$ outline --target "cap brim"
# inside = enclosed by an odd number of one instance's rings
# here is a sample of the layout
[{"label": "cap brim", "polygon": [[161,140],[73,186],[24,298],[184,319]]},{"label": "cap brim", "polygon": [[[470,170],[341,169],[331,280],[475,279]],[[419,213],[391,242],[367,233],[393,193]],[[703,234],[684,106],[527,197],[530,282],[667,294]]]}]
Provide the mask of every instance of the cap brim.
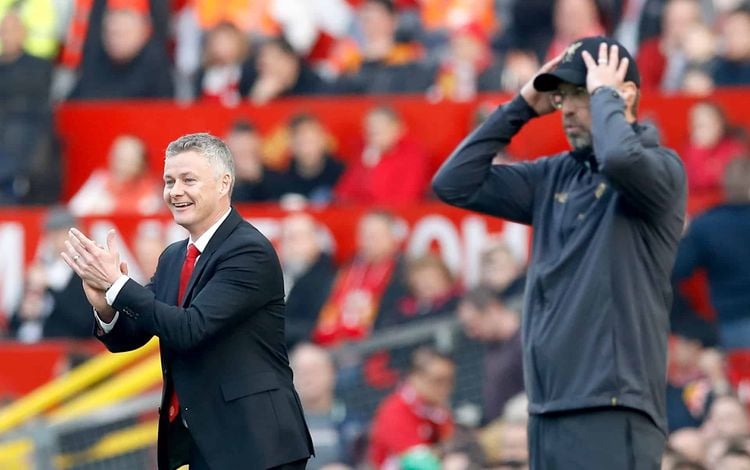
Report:
[{"label": "cap brim", "polygon": [[556,70],[552,72],[541,74],[534,79],[533,86],[538,91],[547,92],[556,90],[559,87],[560,83],[569,83],[578,86],[586,85],[586,75],[574,70]]}]

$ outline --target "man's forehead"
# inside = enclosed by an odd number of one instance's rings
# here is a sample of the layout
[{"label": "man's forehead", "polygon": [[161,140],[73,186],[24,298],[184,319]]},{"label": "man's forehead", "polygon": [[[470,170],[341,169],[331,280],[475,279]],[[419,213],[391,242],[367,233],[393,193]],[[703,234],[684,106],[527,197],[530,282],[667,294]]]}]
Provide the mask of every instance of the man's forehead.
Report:
[{"label": "man's forehead", "polygon": [[189,152],[180,154],[166,158],[164,164],[164,174],[169,174],[180,175],[190,173],[195,174],[209,171],[211,167],[210,162],[204,157],[198,154],[188,155]]}]

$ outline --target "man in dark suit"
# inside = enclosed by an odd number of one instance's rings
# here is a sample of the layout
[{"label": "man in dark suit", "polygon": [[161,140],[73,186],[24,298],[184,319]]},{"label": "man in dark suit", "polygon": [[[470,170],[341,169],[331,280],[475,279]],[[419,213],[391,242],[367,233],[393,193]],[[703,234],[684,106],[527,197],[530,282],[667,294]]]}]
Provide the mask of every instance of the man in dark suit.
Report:
[{"label": "man in dark suit", "polygon": [[127,277],[127,266],[120,262],[111,232],[105,249],[73,229],[62,257],[84,279],[84,290],[97,315],[97,337],[113,352],[137,349],[155,335],[159,336],[165,385],[160,413],[158,456],[159,468],[174,468],[186,463],[193,469],[304,469],[313,449],[297,393],[293,386],[284,337],[284,292],[281,267],[271,243],[229,205],[234,178],[232,155],[222,140],[207,134],[190,134],[173,141],[167,148],[164,173],[164,198],[176,222],[188,230],[190,238],[171,245],[162,253],[154,277],[145,288]]}]

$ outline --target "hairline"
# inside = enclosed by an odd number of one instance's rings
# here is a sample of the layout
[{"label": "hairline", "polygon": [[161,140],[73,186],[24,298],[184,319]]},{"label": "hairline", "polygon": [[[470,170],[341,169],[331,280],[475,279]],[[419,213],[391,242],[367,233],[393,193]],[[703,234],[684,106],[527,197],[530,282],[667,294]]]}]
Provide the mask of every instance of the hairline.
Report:
[{"label": "hairline", "polygon": [[170,158],[189,152],[194,152],[207,160],[213,169],[217,180],[225,174],[229,175],[231,180],[228,194],[230,199],[233,191],[236,179],[233,158],[230,150],[226,144],[219,138],[207,133],[195,133],[184,135],[173,141],[168,145],[165,151],[165,161]]}]

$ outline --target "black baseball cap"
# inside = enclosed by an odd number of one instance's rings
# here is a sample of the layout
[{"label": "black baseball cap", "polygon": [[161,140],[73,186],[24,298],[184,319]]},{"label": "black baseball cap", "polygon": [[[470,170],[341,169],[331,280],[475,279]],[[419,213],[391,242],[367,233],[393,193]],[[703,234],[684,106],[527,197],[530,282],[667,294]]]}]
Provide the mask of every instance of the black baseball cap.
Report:
[{"label": "black baseball cap", "polygon": [[628,58],[629,62],[625,80],[633,82],[640,88],[640,75],[635,61],[625,47],[613,39],[601,36],[582,38],[574,42],[567,48],[561,61],[553,71],[539,75],[534,80],[533,85],[536,90],[545,92],[556,90],[561,82],[582,86],[586,84],[587,68],[582,56],[583,51],[588,51],[596,61],[598,57],[600,44],[604,43],[608,45],[608,50],[611,45],[618,45],[619,59]]}]

